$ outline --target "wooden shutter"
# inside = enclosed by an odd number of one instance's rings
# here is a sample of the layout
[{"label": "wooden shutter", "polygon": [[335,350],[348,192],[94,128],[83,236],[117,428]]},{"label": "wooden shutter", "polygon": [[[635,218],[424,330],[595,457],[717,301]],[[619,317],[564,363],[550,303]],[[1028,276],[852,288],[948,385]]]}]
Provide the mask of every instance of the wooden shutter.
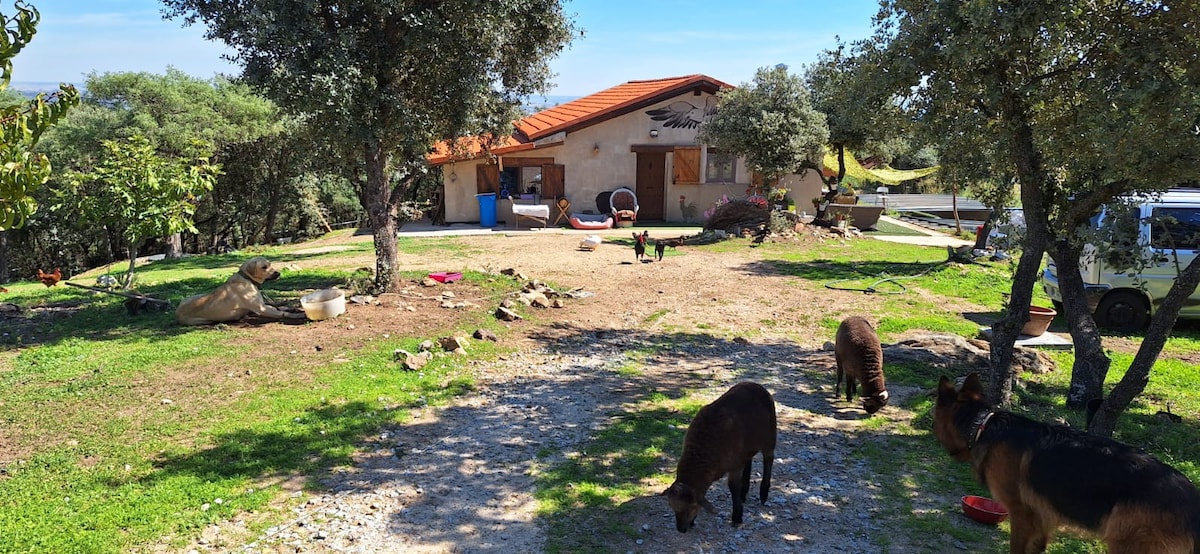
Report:
[{"label": "wooden shutter", "polygon": [[494,193],[499,191],[500,173],[498,164],[481,164],[476,166],[477,193],[482,194],[492,192]]},{"label": "wooden shutter", "polygon": [[565,166],[562,164],[546,164],[541,166],[542,183],[541,194],[542,198],[555,198],[565,196]]},{"label": "wooden shutter", "polygon": [[673,179],[675,184],[700,184],[700,171],[701,147],[687,147],[677,146],[674,150]]}]

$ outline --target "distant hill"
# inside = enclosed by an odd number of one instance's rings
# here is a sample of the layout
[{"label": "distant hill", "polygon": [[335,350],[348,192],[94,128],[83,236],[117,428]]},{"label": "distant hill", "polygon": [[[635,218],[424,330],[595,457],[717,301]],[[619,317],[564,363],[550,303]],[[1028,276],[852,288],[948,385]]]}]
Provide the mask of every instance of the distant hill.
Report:
[{"label": "distant hill", "polygon": [[[530,114],[557,106],[579,98],[578,96],[550,95],[546,96],[536,95],[530,97],[522,106],[523,113]],[[18,82],[14,81],[9,88],[20,93],[27,98],[32,99],[40,93],[52,93],[57,91],[60,83],[56,82]],[[75,86],[82,91],[84,86],[76,82]]]},{"label": "distant hill", "polygon": [[[10,84],[9,88],[20,93],[27,98],[33,99],[40,93],[45,93],[49,94],[58,91],[60,83],[56,82],[19,82],[15,81]],[[82,90],[82,84],[75,83],[76,88]]]},{"label": "distant hill", "polygon": [[527,99],[522,108],[526,114],[530,114],[545,110],[571,101],[580,98],[579,96],[547,95],[549,96],[534,95]]}]

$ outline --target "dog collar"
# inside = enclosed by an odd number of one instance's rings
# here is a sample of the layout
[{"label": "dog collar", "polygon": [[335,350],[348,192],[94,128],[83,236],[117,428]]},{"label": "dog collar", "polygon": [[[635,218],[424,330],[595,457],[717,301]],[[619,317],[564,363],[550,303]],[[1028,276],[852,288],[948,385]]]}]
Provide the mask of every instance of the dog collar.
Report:
[{"label": "dog collar", "polygon": [[256,290],[259,290],[261,283],[257,282],[246,273],[239,269],[237,273],[247,280],[251,282],[254,286]]},{"label": "dog collar", "polygon": [[984,431],[987,424],[996,413],[990,410],[985,413],[980,414],[973,423],[975,427],[975,431],[973,435],[967,443],[967,449],[969,450],[973,448]]}]

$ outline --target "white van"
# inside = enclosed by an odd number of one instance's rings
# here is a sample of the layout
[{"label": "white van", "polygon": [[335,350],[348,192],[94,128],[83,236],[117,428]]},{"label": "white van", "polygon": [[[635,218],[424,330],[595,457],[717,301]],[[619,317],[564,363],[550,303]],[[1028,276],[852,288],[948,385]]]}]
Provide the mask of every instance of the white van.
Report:
[{"label": "white van", "polygon": [[[1108,218],[1125,217],[1128,225],[1137,228],[1136,244],[1131,243],[1128,249],[1114,249],[1107,254],[1097,254],[1097,249],[1090,244],[1084,247],[1080,268],[1090,307],[1098,324],[1102,327],[1125,332],[1143,330],[1173,284],[1177,276],[1195,257],[1200,246],[1200,189],[1173,189],[1160,195],[1150,196],[1134,205],[1128,213],[1107,207],[1092,219],[1093,227],[1098,228]],[[1043,273],[1043,288],[1060,312],[1063,304],[1055,265],[1051,259]],[[1111,261],[1122,254],[1140,253],[1152,261],[1140,270],[1114,269]],[[1194,294],[1180,311],[1179,318],[1200,319],[1200,295]]]}]

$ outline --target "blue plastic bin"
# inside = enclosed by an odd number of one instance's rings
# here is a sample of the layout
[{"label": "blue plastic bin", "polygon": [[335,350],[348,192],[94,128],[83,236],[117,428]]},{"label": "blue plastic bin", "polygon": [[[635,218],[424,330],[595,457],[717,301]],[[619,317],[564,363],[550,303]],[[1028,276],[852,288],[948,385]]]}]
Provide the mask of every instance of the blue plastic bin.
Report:
[{"label": "blue plastic bin", "polygon": [[479,205],[480,215],[480,223],[481,227],[494,227],[497,223],[497,212],[496,207],[497,199],[495,193],[476,194]]}]

